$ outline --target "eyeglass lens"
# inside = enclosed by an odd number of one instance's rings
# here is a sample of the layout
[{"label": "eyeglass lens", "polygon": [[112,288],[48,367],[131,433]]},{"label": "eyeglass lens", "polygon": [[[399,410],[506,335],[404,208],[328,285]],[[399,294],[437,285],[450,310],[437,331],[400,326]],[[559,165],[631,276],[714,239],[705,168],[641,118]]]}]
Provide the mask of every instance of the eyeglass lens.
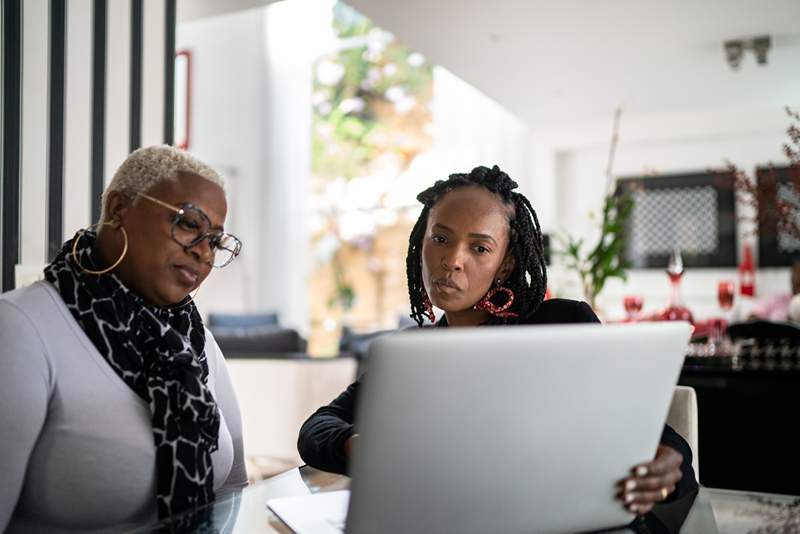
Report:
[{"label": "eyeglass lens", "polygon": [[207,216],[196,208],[185,206],[182,214],[177,214],[173,222],[172,229],[173,238],[184,247],[194,247],[206,238],[215,255],[213,262],[214,267],[222,267],[231,262],[238,253],[241,245],[238,239],[230,234],[212,232],[210,222]]}]

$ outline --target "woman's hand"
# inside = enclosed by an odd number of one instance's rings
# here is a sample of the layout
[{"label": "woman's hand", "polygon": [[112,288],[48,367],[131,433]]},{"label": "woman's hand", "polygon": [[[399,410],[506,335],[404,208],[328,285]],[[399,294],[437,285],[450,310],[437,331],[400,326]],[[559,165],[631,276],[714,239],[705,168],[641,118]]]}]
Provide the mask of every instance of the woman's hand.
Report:
[{"label": "woman's hand", "polygon": [[654,505],[665,500],[675,489],[682,476],[681,467],[683,456],[675,450],[667,446],[659,445],[654,460],[635,466],[632,470],[632,476],[624,479],[619,483],[620,491],[619,496],[628,510],[639,515],[644,515],[651,511]]},{"label": "woman's hand", "polygon": [[349,458],[351,457],[353,448],[359,437],[359,434],[354,434],[348,438],[344,443],[344,448],[345,456]]}]

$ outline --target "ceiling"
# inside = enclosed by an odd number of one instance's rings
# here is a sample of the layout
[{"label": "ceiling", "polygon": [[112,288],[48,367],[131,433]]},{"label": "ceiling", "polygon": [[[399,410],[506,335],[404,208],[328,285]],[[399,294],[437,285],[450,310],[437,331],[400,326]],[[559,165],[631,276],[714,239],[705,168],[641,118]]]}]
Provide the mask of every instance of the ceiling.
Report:
[{"label": "ceiling", "polygon": [[[615,108],[622,105],[628,115],[697,110],[749,108],[800,103],[800,0],[676,0],[668,2],[649,0],[402,0],[347,0],[349,4],[411,47],[470,83],[536,128],[609,117]],[[731,70],[725,61],[722,42],[729,39],[769,33],[773,42],[767,66],[757,66],[752,52],[747,53],[738,72]]]},{"label": "ceiling", "polygon": [[221,15],[225,14],[264,6],[276,2],[276,0],[178,0],[177,5],[177,17],[179,22],[185,22],[202,18]]}]

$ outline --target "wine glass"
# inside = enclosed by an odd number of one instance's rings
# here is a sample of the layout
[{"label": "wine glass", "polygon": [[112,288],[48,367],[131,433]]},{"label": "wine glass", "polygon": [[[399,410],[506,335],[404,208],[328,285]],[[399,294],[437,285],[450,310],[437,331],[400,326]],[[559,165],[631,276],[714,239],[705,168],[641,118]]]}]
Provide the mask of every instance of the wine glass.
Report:
[{"label": "wine glass", "polygon": [[626,314],[627,315],[626,322],[635,322],[639,320],[641,310],[643,306],[643,297],[640,295],[626,295],[623,299],[623,303]]},{"label": "wine glass", "polygon": [[717,295],[719,305],[723,312],[722,318],[712,320],[710,324],[709,335],[709,344],[719,349],[723,352],[727,352],[728,344],[728,340],[726,334],[729,312],[733,307],[735,291],[735,285],[733,281],[729,280],[723,280],[718,282]]},{"label": "wine glass", "polygon": [[730,280],[723,280],[718,283],[718,290],[717,295],[720,308],[725,312],[727,312],[732,309],[734,300],[735,290],[734,282]]}]

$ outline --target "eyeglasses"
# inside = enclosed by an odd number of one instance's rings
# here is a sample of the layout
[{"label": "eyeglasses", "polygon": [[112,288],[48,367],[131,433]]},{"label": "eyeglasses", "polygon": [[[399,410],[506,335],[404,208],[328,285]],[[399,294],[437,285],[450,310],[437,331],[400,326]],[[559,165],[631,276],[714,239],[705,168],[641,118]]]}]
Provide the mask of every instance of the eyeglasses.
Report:
[{"label": "eyeglasses", "polygon": [[200,244],[204,239],[208,239],[209,245],[214,255],[213,261],[207,263],[213,267],[218,268],[225,267],[235,259],[241,251],[242,243],[236,236],[224,232],[212,231],[209,217],[200,209],[189,203],[181,205],[180,207],[172,205],[140,192],[138,195],[170,210],[175,212],[171,228],[171,237],[179,244],[188,249]]}]

